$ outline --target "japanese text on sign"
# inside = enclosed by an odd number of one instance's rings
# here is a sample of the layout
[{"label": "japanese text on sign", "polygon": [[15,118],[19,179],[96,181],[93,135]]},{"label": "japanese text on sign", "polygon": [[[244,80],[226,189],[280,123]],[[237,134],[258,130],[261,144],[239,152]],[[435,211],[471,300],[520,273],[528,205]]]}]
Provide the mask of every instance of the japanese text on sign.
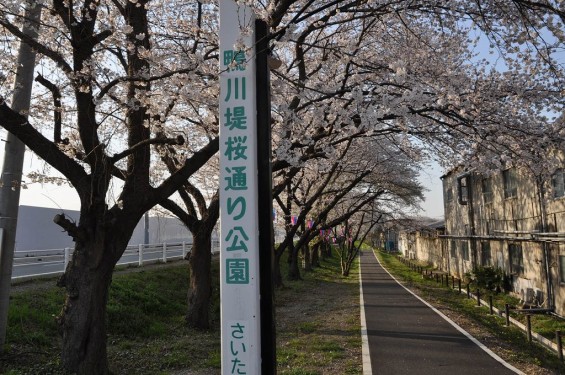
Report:
[{"label": "japanese text on sign", "polygon": [[[230,0],[220,0],[220,93],[219,97],[220,143],[220,214],[221,270],[222,362],[222,374],[260,374],[260,329],[258,264],[257,171],[256,116],[254,25],[255,19],[250,9],[244,5]],[[250,29],[254,32],[241,32]]]}]

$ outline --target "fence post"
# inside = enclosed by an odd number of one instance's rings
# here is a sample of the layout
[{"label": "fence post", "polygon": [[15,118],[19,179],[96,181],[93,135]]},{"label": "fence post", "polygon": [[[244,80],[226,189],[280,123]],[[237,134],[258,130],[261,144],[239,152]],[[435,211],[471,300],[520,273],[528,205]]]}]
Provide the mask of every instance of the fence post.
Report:
[{"label": "fence post", "polygon": [[466,289],[467,294],[467,298],[469,299],[471,298],[470,293],[470,284],[467,284]]},{"label": "fence post", "polygon": [[509,304],[505,304],[505,308],[506,322],[506,326],[509,326],[510,324],[510,318],[509,314],[510,310],[509,308]]},{"label": "fence post", "polygon": [[526,323],[527,333],[528,343],[531,343],[532,341],[531,323],[531,316],[532,315],[528,314],[526,316]]},{"label": "fence post", "polygon": [[167,244],[165,243],[163,243],[162,254],[162,262],[165,263],[167,262],[166,253],[167,248]]},{"label": "fence post", "polygon": [[460,294],[462,290],[461,285],[461,279],[458,279],[458,288]]},{"label": "fence post", "polygon": [[66,247],[64,250],[64,269],[65,271],[70,260],[70,248]]},{"label": "fence post", "polygon": [[[186,257],[187,252],[186,251],[186,243],[184,240],[182,243],[182,258],[185,259]],[[213,249],[213,245],[212,243],[212,247]]]},{"label": "fence post", "polygon": [[455,280],[454,276],[451,276],[452,280],[452,289],[456,288],[455,287]]},{"label": "fence post", "polygon": [[138,266],[143,266],[143,252],[144,246],[143,244],[139,244],[138,249]]},{"label": "fence post", "polygon": [[561,331],[557,329],[556,334],[557,347],[559,359],[562,363],[563,361],[563,356],[561,335]]},{"label": "fence post", "polygon": [[489,297],[489,309],[491,316],[494,313],[493,308],[493,297],[491,294]]},{"label": "fence post", "polygon": [[481,306],[480,297],[480,289],[477,289],[476,294],[477,292],[477,306],[479,307]]}]

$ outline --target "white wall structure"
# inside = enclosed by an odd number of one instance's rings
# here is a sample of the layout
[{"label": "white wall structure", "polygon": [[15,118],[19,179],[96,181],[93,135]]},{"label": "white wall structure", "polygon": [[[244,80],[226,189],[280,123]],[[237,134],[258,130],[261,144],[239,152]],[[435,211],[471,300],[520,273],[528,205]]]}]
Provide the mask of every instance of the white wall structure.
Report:
[{"label": "white wall structure", "polygon": [[[19,209],[18,224],[16,235],[16,251],[29,250],[58,249],[74,246],[72,240],[63,229],[52,221],[56,214],[65,214],[69,219],[78,221],[79,215],[78,211],[29,206],[22,205]],[[191,242],[192,236],[186,227],[176,218],[172,217],[154,216],[150,216],[149,221],[149,243],[178,242],[186,241]],[[144,220],[142,219],[138,224],[129,243],[132,245],[144,243]]]}]

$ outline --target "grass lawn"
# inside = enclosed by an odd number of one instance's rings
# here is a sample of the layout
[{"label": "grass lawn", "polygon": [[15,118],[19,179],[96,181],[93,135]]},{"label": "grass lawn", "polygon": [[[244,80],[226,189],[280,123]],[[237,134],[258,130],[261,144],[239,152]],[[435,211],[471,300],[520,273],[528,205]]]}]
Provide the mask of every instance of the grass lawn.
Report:
[{"label": "grass lawn", "polygon": [[[187,328],[184,323],[188,282],[188,268],[185,260],[176,263],[118,272],[114,275],[107,310],[108,332],[108,354],[112,372],[116,374],[219,374],[220,368],[219,284],[213,287],[212,330],[198,331]],[[348,279],[340,276],[338,258],[328,258],[314,272],[304,273],[302,281],[286,282],[284,287],[276,291],[277,350],[278,370],[280,374],[306,375],[325,374],[361,374],[361,345],[358,300],[358,279],[356,269]],[[10,302],[8,335],[4,353],[0,355],[0,374],[62,374],[59,360],[61,344],[56,321],[64,300],[63,291],[55,286],[55,280],[35,282],[14,288]],[[214,280],[218,280],[218,263],[214,262]]]}]

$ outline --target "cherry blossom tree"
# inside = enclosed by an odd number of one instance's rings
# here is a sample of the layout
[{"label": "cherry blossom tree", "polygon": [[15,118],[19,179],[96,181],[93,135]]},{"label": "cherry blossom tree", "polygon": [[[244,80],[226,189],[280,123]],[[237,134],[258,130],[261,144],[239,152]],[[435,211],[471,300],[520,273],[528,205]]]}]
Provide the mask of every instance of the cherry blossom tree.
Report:
[{"label": "cherry blossom tree", "polygon": [[[219,217],[219,194],[217,178],[218,167],[216,162],[201,169],[196,177],[201,177],[196,182],[187,181],[178,191],[178,199],[167,199],[159,204],[178,218],[192,233],[193,240],[189,259],[190,281],[188,293],[188,307],[186,317],[186,321],[189,326],[199,329],[208,329],[210,325],[210,312],[212,281],[211,273],[212,251],[212,234]],[[178,167],[178,160],[171,156],[174,154],[173,150],[168,150],[166,159],[169,168],[173,173]]]},{"label": "cherry blossom tree", "polygon": [[[34,93],[33,108],[27,120],[2,100],[0,104],[0,125],[21,139],[27,147],[64,176],[78,192],[82,206],[78,224],[61,215],[56,220],[75,240],[75,253],[60,283],[67,288],[67,299],[59,320],[63,334],[62,364],[70,372],[107,373],[105,306],[114,265],[121,256],[137,222],[146,211],[160,203],[182,216],[174,207],[184,204],[187,221],[207,233],[216,216],[213,195],[206,198],[195,175],[218,151],[218,26],[216,1],[111,0],[41,1],[44,9],[39,40],[35,43],[20,32],[24,2],[9,0],[0,3],[0,97],[9,98],[13,80],[15,45],[21,41],[28,43],[39,53],[38,80]],[[274,168],[277,194],[304,189],[303,203],[314,206],[318,186],[301,186],[302,170],[316,166],[322,177],[344,175],[352,162],[343,164],[348,144],[372,137],[414,160],[437,154],[459,164],[483,148],[513,147],[517,139],[520,149],[537,148],[542,135],[552,148],[560,145],[562,122],[540,120],[544,114],[563,109],[563,67],[554,57],[563,49],[565,16],[562,2],[546,0],[415,1],[309,0],[240,1],[251,6],[270,25],[272,54],[283,64],[272,76]],[[504,72],[477,55],[478,46],[486,38],[504,65]],[[333,194],[341,199],[372,173],[356,169],[351,181]],[[318,211],[329,226],[333,199]],[[115,185],[116,199],[108,192]],[[282,247],[291,246],[288,237]]]},{"label": "cherry blossom tree", "polygon": [[[213,114],[218,90],[211,82],[217,76],[214,44],[201,45],[200,41],[209,37],[204,26],[195,37],[187,39],[178,35],[200,23],[214,29],[215,20],[198,19],[200,4],[176,5],[156,1],[112,2],[87,1],[75,3],[56,0],[44,6],[40,39],[35,43],[19,32],[23,3],[6,1],[0,6],[0,23],[3,32],[12,36],[3,47],[9,53],[11,40],[18,39],[30,44],[41,56],[38,70],[44,87],[57,87],[61,96],[62,136],[48,134],[53,123],[52,100],[45,90],[36,90],[33,112],[27,120],[4,102],[0,104],[0,124],[17,136],[33,151],[62,174],[78,192],[81,202],[80,219],[77,224],[60,214],[55,220],[76,241],[74,255],[59,283],[68,290],[63,310],[58,319],[63,337],[62,364],[68,371],[88,374],[107,373],[105,310],[113,268],[123,253],[135,226],[144,213],[174,193],[215,154],[218,148],[217,127]],[[157,145],[180,146],[178,168],[172,173],[151,175],[161,158],[151,148]],[[115,200],[107,194],[115,178],[121,181],[121,190]],[[10,93],[2,86],[2,96]],[[192,94],[200,85],[199,96]],[[172,27],[183,23],[185,28]]]},{"label": "cherry blossom tree", "polygon": [[275,253],[275,285],[281,285],[282,279],[278,268],[282,254],[287,250],[289,259],[289,279],[300,279],[300,273],[298,264],[299,250],[308,258],[309,254],[308,243],[319,235],[320,231],[331,231],[337,226],[344,223],[370,206],[374,207],[375,215],[416,205],[421,198],[422,187],[415,181],[418,173],[416,168],[417,160],[410,160],[406,153],[401,152],[391,142],[379,142],[374,138],[356,138],[343,144],[339,156],[327,171],[327,164],[316,159],[308,161],[293,178],[287,173],[280,173],[276,179],[275,198],[286,219],[286,236],[283,242],[277,246]]}]

